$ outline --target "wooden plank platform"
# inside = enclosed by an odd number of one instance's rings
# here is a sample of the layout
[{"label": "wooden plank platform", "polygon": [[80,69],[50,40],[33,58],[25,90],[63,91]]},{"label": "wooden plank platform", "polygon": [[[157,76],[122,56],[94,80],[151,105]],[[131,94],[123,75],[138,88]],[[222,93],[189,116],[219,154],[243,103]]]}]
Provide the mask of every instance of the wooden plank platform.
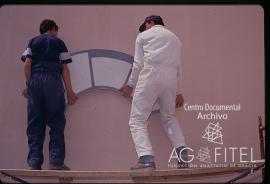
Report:
[{"label": "wooden plank platform", "polygon": [[235,164],[237,165],[234,167],[223,167],[201,168],[178,169],[170,170],[166,170],[144,171],[146,172],[140,171],[63,171],[41,170],[42,171],[35,170],[13,169],[0,169],[0,171],[4,172],[22,179],[27,178],[52,179],[58,179],[59,181],[70,182],[76,179],[85,180],[130,180],[135,182],[138,181],[160,181],[165,180],[170,181],[179,179],[183,180],[184,179],[193,179],[199,177],[215,175],[221,175],[233,173],[237,173],[242,172],[250,168],[253,168],[260,165],[264,163],[264,160],[260,160],[255,162],[249,163],[244,163],[251,166],[247,167],[243,167],[242,165]]}]

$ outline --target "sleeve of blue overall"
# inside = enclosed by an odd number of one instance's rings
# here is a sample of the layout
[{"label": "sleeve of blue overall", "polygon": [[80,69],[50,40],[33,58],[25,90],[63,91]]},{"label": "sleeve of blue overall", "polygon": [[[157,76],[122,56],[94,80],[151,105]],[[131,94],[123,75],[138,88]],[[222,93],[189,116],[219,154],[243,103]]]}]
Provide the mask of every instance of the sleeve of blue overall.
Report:
[{"label": "sleeve of blue overall", "polygon": [[22,54],[21,59],[24,63],[27,57],[32,59],[32,52],[30,47],[31,41],[30,41],[27,47],[23,53]]},{"label": "sleeve of blue overall", "polygon": [[71,56],[64,42],[60,39],[59,38],[60,48],[60,53],[59,58],[61,62],[61,64],[67,64],[72,62]]},{"label": "sleeve of blue overall", "polygon": [[23,62],[25,62],[26,58],[27,49],[22,53],[21,60]]}]

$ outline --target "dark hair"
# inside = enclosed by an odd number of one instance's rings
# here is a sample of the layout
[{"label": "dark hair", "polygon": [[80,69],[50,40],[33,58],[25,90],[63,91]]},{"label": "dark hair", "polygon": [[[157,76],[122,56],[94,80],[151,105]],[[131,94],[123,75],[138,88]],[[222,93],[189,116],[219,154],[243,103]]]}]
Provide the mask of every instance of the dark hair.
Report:
[{"label": "dark hair", "polygon": [[42,21],[40,25],[40,34],[44,34],[45,33],[49,30],[50,30],[54,29],[58,31],[58,27],[54,21],[49,19],[46,19]]},{"label": "dark hair", "polygon": [[161,17],[157,15],[151,15],[147,17],[146,17],[143,23],[143,24],[140,25],[139,30],[141,32],[145,31],[146,27],[145,29],[145,24],[148,23],[150,24],[152,20],[153,21],[155,25],[160,25],[164,26],[164,23]]},{"label": "dark hair", "polygon": [[148,22],[149,24],[152,20],[153,21],[155,25],[160,25],[164,26],[164,23],[162,19],[160,18],[161,19],[157,19],[149,20]]}]

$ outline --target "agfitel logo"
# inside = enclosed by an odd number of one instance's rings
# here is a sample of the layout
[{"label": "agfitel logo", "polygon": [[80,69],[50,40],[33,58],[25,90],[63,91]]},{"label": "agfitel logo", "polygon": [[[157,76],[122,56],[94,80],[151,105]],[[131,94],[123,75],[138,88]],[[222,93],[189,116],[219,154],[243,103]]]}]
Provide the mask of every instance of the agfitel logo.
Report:
[{"label": "agfitel logo", "polygon": [[[213,156],[214,163],[223,162],[226,164],[230,162],[234,163],[236,159],[234,158],[238,157],[240,161],[240,163],[245,163],[254,161],[253,156],[253,148],[241,147],[215,147],[213,152],[211,153],[210,149],[207,147],[200,147],[200,148],[197,153],[196,158],[194,154],[188,154],[188,159],[184,160],[182,157],[182,151],[186,150],[191,152],[192,153],[195,151],[190,147],[186,147],[180,151],[179,156],[177,153],[175,148],[174,147],[172,151],[168,161],[169,165],[172,159],[176,159],[179,161],[177,162],[191,163],[194,159],[195,158],[202,162],[207,163],[211,163],[211,155]],[[222,128],[219,124],[219,122],[215,123],[210,122],[206,128],[205,127],[205,132],[202,138],[208,140],[208,142],[216,144],[223,144],[223,138],[222,131],[221,133]]]},{"label": "agfitel logo", "polygon": [[221,126],[220,127],[218,122],[215,124],[210,122],[206,129],[205,130],[205,134],[201,137],[205,139],[206,139],[210,142],[219,144],[223,144],[223,136],[221,131],[222,127]]}]

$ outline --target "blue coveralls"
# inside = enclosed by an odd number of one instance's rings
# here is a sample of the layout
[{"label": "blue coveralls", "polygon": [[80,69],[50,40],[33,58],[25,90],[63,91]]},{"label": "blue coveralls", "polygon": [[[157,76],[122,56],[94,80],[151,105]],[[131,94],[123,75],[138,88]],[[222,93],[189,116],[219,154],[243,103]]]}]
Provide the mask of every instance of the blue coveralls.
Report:
[{"label": "blue coveralls", "polygon": [[70,55],[63,41],[51,34],[45,33],[31,39],[26,50],[21,59],[30,58],[32,59],[31,76],[28,82],[28,122],[27,131],[29,150],[27,161],[29,166],[34,167],[42,166],[44,160],[43,153],[43,145],[45,136],[46,124],[50,127],[49,156],[49,163],[52,165],[61,165],[64,163],[65,151],[64,130],[66,121],[64,112],[65,110],[65,106],[64,87],[62,81],[62,64],[66,64],[72,62]]}]

